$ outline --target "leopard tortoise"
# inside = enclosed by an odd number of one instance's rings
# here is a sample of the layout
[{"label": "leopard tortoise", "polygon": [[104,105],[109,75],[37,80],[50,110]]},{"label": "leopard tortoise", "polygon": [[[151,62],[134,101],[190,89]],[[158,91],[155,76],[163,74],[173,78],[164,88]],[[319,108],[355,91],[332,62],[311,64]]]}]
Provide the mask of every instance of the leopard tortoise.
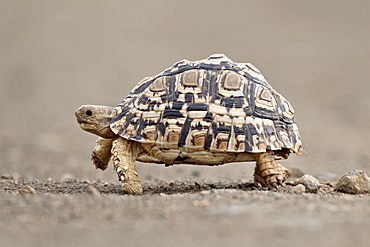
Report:
[{"label": "leopard tortoise", "polygon": [[223,54],[214,54],[206,59],[195,61],[182,60],[155,76],[145,78],[137,84],[123,101],[115,108],[106,106],[84,105],[77,109],[75,114],[82,129],[100,136],[92,154],[92,161],[96,168],[106,169],[111,158],[119,179],[122,183],[123,190],[130,194],[142,194],[142,187],[135,166],[135,161],[164,164],[169,167],[174,164],[217,165],[234,162],[256,161],[254,176],[255,181],[274,190],[284,182],[288,175],[287,169],[275,160],[288,158],[291,152],[301,155],[302,150],[299,132],[294,120],[294,110],[289,102],[272,88],[257,68],[249,63],[235,63]]}]

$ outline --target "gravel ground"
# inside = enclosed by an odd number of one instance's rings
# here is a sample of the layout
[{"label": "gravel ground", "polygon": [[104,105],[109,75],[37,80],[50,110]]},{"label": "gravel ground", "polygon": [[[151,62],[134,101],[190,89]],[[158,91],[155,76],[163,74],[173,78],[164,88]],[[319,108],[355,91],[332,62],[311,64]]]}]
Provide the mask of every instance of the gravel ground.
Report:
[{"label": "gravel ground", "polygon": [[[353,170],[363,170],[370,175],[369,141],[370,137],[370,62],[369,1],[297,1],[293,0],[239,1],[157,1],[69,1],[30,0],[26,1],[0,1],[0,176],[0,246],[249,246],[370,246],[370,194],[351,195],[332,191],[333,187],[342,175]],[[154,75],[181,59],[197,60],[222,51],[235,62],[251,62],[259,68],[272,86],[292,103],[296,111],[296,119],[307,155],[293,156],[281,162],[294,176],[288,180],[287,187],[279,192],[269,191],[252,184],[254,164],[231,164],[218,167],[176,166],[168,168],[158,165],[137,163],[137,169],[144,186],[144,196],[125,195],[121,190],[116,176],[111,167],[105,171],[95,170],[89,161],[96,137],[80,130],[73,113],[81,104],[117,105],[142,78]],[[294,187],[293,182],[303,174],[311,174],[321,182],[322,187],[315,193],[302,192],[302,186]]]},{"label": "gravel ground", "polygon": [[[334,192],[327,185],[327,190],[318,194],[303,193],[298,195],[290,192],[291,186],[287,186],[283,192],[261,190],[244,183],[208,183],[199,181],[165,182],[144,185],[144,195],[138,196],[124,195],[119,185],[101,181],[94,182],[73,180],[67,181],[24,181],[0,180],[1,228],[1,243],[5,246],[100,246],[104,245],[143,246],[167,246],[171,245],[188,246],[223,246],[227,245],[240,246],[250,245],[265,246],[275,246],[279,245],[290,246],[367,246],[370,242],[367,236],[370,217],[370,195],[351,195]],[[25,186],[31,186],[37,194],[22,194],[18,192]]]}]

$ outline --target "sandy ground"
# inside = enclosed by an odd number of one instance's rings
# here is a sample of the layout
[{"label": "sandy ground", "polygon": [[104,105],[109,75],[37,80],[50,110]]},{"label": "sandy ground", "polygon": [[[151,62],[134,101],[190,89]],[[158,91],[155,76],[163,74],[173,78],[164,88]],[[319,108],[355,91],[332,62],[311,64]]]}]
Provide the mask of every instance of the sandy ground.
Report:
[{"label": "sandy ground", "polygon": [[[143,196],[128,196],[120,192],[116,175],[111,168],[104,172],[95,170],[90,162],[90,154],[96,137],[80,130],[74,119],[74,110],[83,104],[117,105],[142,77],[154,75],[183,58],[194,60],[204,58],[213,53],[222,52],[237,62],[251,62],[259,68],[272,86],[293,104],[307,155],[292,157],[282,163],[289,169],[298,168],[324,182],[335,183],[343,173],[356,169],[365,170],[369,175],[370,103],[370,48],[369,44],[370,6],[369,1],[226,1],[104,1],[56,1],[27,1],[0,1],[0,173],[12,179],[0,179],[0,245],[5,246],[171,246],[279,246],[369,246],[370,208],[369,195],[350,195],[333,192],[318,194],[263,191],[244,187],[245,183],[252,180],[253,164],[231,164],[218,167],[178,166],[167,168],[160,165],[138,164],[138,172],[146,189]],[[36,195],[18,195],[18,189],[27,184],[35,188]],[[97,189],[96,193],[87,193],[89,186]]]}]

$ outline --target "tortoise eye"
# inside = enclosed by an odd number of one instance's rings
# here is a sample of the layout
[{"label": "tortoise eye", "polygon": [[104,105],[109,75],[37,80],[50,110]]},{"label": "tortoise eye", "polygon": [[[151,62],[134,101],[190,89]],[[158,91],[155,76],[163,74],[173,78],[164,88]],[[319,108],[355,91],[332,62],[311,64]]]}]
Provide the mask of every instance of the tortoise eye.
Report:
[{"label": "tortoise eye", "polygon": [[86,113],[87,116],[92,116],[93,115],[93,111],[91,110],[87,110]]}]

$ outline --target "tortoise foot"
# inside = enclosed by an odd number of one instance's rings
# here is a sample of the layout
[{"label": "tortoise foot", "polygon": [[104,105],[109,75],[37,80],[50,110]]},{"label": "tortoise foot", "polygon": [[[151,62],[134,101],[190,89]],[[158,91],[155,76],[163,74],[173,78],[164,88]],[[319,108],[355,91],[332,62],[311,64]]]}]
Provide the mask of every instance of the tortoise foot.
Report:
[{"label": "tortoise foot", "polygon": [[256,156],[257,164],[255,168],[254,179],[255,182],[258,182],[272,190],[278,190],[282,187],[284,187],[284,182],[289,176],[288,169],[283,166],[277,162],[271,154],[271,152],[267,152],[265,153],[261,153]]}]

